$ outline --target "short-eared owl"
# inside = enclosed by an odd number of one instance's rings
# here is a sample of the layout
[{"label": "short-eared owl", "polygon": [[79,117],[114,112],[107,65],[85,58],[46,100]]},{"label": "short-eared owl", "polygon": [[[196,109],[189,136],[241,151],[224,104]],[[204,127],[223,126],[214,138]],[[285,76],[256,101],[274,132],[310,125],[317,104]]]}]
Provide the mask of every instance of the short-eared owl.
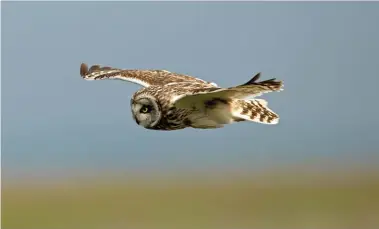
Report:
[{"label": "short-eared owl", "polygon": [[88,80],[117,79],[132,82],[143,86],[143,88],[137,91],[132,97],[130,104],[133,118],[137,124],[149,129],[158,130],[176,130],[189,127],[205,129],[218,128],[222,127],[226,124],[230,124],[234,122],[249,121],[267,124],[277,124],[279,121],[279,116],[267,107],[266,100],[254,98],[264,93],[276,91],[281,91],[283,87],[283,83],[274,79],[257,82],[260,77],[260,73],[256,74],[252,79],[245,83],[234,87],[222,88],[211,82],[207,82],[203,80],[190,76],[162,70],[131,70],[108,67],[102,67],[99,65],[94,65],[89,68],[86,64],[82,63],[80,67],[80,74],[83,79]]}]

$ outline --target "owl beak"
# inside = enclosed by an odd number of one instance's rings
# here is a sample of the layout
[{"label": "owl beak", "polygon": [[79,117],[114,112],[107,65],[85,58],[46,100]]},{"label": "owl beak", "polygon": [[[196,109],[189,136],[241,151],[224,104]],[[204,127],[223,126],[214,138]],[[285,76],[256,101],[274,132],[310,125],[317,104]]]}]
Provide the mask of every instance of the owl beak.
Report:
[{"label": "owl beak", "polygon": [[134,119],[137,124],[138,126],[140,122],[138,120],[134,115]]}]

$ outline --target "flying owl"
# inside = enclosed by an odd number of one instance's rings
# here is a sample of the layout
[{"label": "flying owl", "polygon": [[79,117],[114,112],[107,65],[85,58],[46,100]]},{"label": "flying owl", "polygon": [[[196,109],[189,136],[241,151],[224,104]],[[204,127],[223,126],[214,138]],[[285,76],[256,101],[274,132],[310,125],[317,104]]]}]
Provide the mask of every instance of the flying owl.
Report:
[{"label": "flying owl", "polygon": [[284,90],[282,81],[276,81],[276,78],[258,82],[261,73],[256,74],[252,79],[245,83],[237,86],[226,88],[221,88],[217,84],[187,75],[171,72],[164,70],[131,70],[95,65],[88,68],[87,64],[82,63],[80,67],[80,74],[83,79],[89,80],[117,79],[135,83],[144,86],[132,96],[130,103],[133,118],[137,124],[147,129],[156,130],[177,130],[189,127],[203,129],[210,129],[221,128],[226,124],[230,124],[236,122],[248,121],[266,124],[278,124],[279,120],[279,116],[268,108],[266,100],[254,98],[265,93]]}]

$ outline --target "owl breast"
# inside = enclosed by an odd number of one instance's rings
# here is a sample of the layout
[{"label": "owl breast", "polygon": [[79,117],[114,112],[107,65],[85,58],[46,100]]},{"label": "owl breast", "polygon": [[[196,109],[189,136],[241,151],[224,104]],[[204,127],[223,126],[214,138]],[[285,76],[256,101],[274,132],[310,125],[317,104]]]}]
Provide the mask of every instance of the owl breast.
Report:
[{"label": "owl breast", "polygon": [[193,112],[194,111],[183,109],[178,109],[174,107],[171,107],[166,110],[162,110],[163,112],[162,118],[159,123],[155,126],[154,125],[153,129],[160,130],[174,130],[183,129],[191,126],[191,122],[190,117]]}]

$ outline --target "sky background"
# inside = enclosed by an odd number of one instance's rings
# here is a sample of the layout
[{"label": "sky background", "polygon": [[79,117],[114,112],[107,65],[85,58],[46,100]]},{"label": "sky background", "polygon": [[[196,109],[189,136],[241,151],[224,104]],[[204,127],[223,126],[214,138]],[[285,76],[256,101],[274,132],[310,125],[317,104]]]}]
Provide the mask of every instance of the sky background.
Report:
[{"label": "sky background", "polygon": [[[280,165],[326,160],[379,163],[378,129],[379,39],[379,4],[372,2],[318,3],[242,2],[238,3],[172,2],[3,2],[1,11],[2,23],[2,163],[4,176],[37,173],[48,175],[58,171],[64,174],[78,169],[85,171],[127,171],[134,174],[155,171],[208,171],[213,169],[248,170]],[[281,116],[280,125],[272,126],[251,123],[238,123],[215,130],[200,130],[190,129],[168,132],[145,130],[132,120],[129,102],[130,96],[141,87],[134,84],[115,80],[88,82],[80,78],[79,67],[82,62],[132,69],[162,69],[191,75],[215,82],[224,87],[242,84],[258,72],[262,72],[262,79],[277,78],[285,82],[284,92],[263,95],[270,107]]]}]

